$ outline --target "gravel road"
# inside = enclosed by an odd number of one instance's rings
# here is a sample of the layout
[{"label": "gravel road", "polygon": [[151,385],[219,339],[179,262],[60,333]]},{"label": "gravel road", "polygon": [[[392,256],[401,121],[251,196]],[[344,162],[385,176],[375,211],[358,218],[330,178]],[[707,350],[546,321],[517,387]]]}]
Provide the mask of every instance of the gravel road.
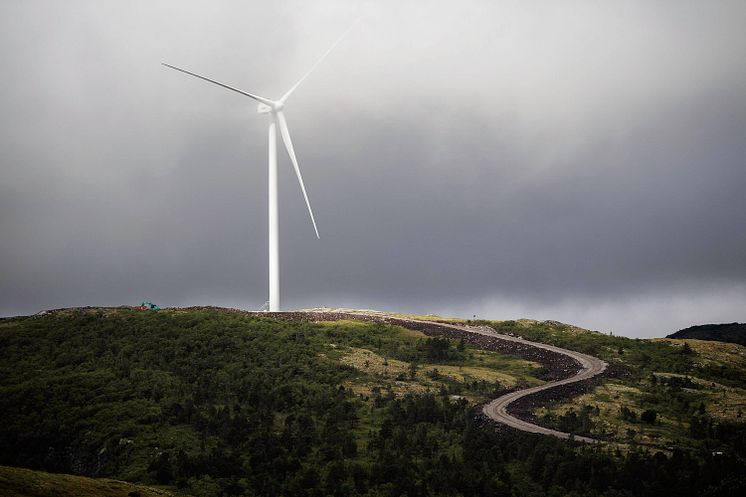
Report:
[{"label": "gravel road", "polygon": [[[573,351],[535,342],[526,342],[534,346],[566,355],[578,362],[582,368],[578,373],[571,377],[546,383],[542,385],[509,393],[491,401],[483,407],[484,414],[494,420],[520,430],[535,433],[549,435],[565,439],[573,438],[575,440],[590,443],[598,443],[599,441],[592,438],[574,435],[543,427],[524,421],[509,414],[507,409],[510,404],[519,399],[536,393],[572,383],[574,383],[592,378],[604,372],[607,367],[607,363],[595,357]],[[500,339],[509,339],[514,338],[503,335]]]},{"label": "gravel road", "polygon": [[[498,333],[487,326],[478,327],[436,323],[441,326],[463,331],[463,332],[480,334],[511,342],[516,342],[525,345],[564,355],[577,362],[581,368],[576,374],[567,378],[551,381],[541,385],[508,393],[491,401],[483,407],[483,413],[492,420],[522,431],[553,436],[564,439],[572,438],[577,441],[589,443],[600,443],[595,439],[571,434],[539,426],[511,415],[508,411],[508,406],[519,399],[560,386],[590,379],[604,372],[609,364],[595,357],[555,346],[530,341],[517,337]],[[420,323],[427,323],[419,320],[408,320]]]}]

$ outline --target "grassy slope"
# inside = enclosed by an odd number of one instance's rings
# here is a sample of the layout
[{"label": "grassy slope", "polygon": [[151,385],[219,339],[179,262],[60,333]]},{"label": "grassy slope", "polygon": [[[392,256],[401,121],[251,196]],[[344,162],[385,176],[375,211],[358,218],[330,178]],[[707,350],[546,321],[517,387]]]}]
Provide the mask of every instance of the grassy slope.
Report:
[{"label": "grassy slope", "polygon": [[139,485],[112,479],[97,479],[64,474],[56,474],[14,467],[0,466],[0,494],[4,497],[130,497],[135,494],[144,497],[188,497],[187,494],[180,493],[165,489]]},{"label": "grassy slope", "polygon": [[[422,333],[397,326],[386,325],[395,332],[390,342],[381,342],[370,335],[373,323],[359,321],[317,322],[316,325],[325,326],[326,335],[334,338],[325,344],[326,350],[321,354],[324,358],[350,366],[356,370],[356,375],[346,383],[362,391],[376,388],[401,392],[440,392],[448,389],[473,393],[475,402],[487,400],[491,395],[483,390],[488,385],[494,390],[513,386],[518,383],[538,384],[542,382],[536,378],[542,368],[539,364],[490,351],[484,351],[465,344],[463,355],[448,361],[432,362],[422,356],[423,352],[417,352],[417,346],[429,338]],[[472,388],[473,382],[486,383],[476,390]]]},{"label": "grassy slope", "polygon": [[[416,332],[385,324],[356,322],[295,323],[217,310],[168,310],[155,313],[116,309],[68,310],[41,317],[0,319],[0,448],[5,447],[1,462],[70,471],[71,462],[86,471],[134,481],[178,483],[196,495],[215,496],[218,486],[269,495],[295,495],[306,484],[350,493],[349,480],[334,482],[333,475],[360,472],[369,486],[390,484],[375,481],[375,474],[396,479],[395,460],[422,481],[448,492],[465,492],[468,484],[493,473],[500,465],[473,474],[459,487],[448,487],[455,479],[435,480],[451,472],[459,475],[483,459],[470,444],[488,443],[490,455],[504,437],[488,441],[490,434],[469,439],[468,410],[448,403],[449,396],[458,395],[474,402],[488,398],[498,389],[514,382],[537,383],[532,363],[450,344],[448,360],[430,360],[427,338]],[[524,320],[516,322],[483,322],[499,330],[601,356],[631,373],[572,405],[608,403],[591,414],[591,431],[606,430],[604,416],[619,426],[618,406],[626,404],[638,414],[652,405],[661,413],[657,425],[629,424],[640,433],[662,432],[655,441],[691,446],[721,447],[722,442],[688,436],[690,418],[704,400],[706,415],[717,410],[704,385],[721,385],[736,396],[743,385],[743,367],[736,349],[726,356],[693,343],[688,348],[675,341],[649,341],[612,337],[561,324]],[[671,393],[669,387],[651,385],[651,377],[695,376],[702,387]],[[488,484],[501,486],[500,480],[538,489],[519,459],[507,466],[511,475],[503,475]],[[421,400],[396,399],[406,392],[435,392]],[[523,453],[507,446],[500,457],[507,461]],[[567,404],[550,406],[551,415],[564,415]],[[625,425],[610,436],[627,439]],[[203,475],[226,475],[220,482]],[[403,479],[396,488],[413,489]],[[620,474],[619,485],[629,480]]]},{"label": "grassy slope", "polygon": [[[407,354],[391,349],[380,354],[371,349],[372,342],[367,348],[327,343],[328,350],[322,353],[323,357],[348,365],[356,370],[356,375],[344,383],[357,393],[370,396],[374,390],[392,392],[398,395],[409,393],[436,393],[446,391],[453,394],[463,394],[466,399],[473,403],[489,400],[493,392],[520,384],[536,385],[542,382],[536,378],[542,368],[539,364],[489,351],[483,351],[466,345],[464,357],[445,363],[436,363],[420,360],[406,360],[394,359],[392,355],[408,359]],[[351,330],[361,330],[364,334],[371,324],[357,321],[319,322],[333,331],[344,330],[348,336]],[[423,333],[395,326],[401,343],[412,347],[428,338]]]},{"label": "grassy slope", "polygon": [[[0,463],[111,476],[137,482],[178,481],[196,494],[203,481],[187,472],[191,466],[205,464],[229,451],[224,447],[238,438],[226,426],[246,418],[251,425],[237,428],[248,444],[263,444],[262,422],[279,439],[296,429],[290,422],[307,412],[318,438],[304,465],[326,464],[313,461],[325,450],[339,450],[346,438],[323,441],[322,434],[330,429],[330,404],[345,409],[335,430],[353,435],[359,461],[370,461],[367,446],[380,427],[388,401],[379,400],[414,392],[461,396],[473,402],[489,399],[493,392],[518,382],[539,383],[532,373],[539,365],[466,346],[460,353],[453,342],[449,350],[453,357],[439,360],[428,358],[427,336],[392,325],[364,322],[296,323],[217,310],[166,310],[155,313],[122,309],[61,310],[41,317],[0,319],[0,444],[7,448]],[[366,353],[389,365],[385,371],[348,365],[356,353]],[[247,457],[218,464],[251,466],[254,462]],[[166,469],[160,472],[159,454],[166,454]],[[340,384],[349,388],[340,396],[337,389]],[[412,363],[418,364],[412,376],[410,369]],[[267,398],[267,407],[256,405]],[[257,435],[245,434],[253,427]]]},{"label": "grassy slope", "polygon": [[[735,344],[696,340],[655,339],[645,340],[616,337],[561,324],[522,320],[488,323],[496,329],[521,335],[527,338],[557,345],[599,356],[626,372],[618,378],[607,381],[589,393],[567,401],[558,401],[535,412],[546,423],[557,427],[591,434],[622,443],[634,442],[664,447],[700,447],[703,442],[702,437],[692,433],[691,424],[705,418],[715,423],[742,422],[746,417],[746,347]],[[648,409],[658,414],[653,424],[640,422],[640,415]],[[590,425],[572,421],[585,410]],[[624,406],[635,414],[635,419],[624,419],[620,411]],[[682,378],[687,384],[669,384],[672,377]]]}]

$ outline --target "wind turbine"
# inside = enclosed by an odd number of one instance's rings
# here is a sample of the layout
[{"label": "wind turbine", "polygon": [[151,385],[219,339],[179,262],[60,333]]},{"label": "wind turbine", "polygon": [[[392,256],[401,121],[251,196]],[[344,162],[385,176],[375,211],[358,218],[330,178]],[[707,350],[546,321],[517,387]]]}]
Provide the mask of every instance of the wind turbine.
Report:
[{"label": "wind turbine", "polygon": [[268,140],[268,201],[269,233],[269,312],[275,312],[280,311],[279,250],[278,182],[277,149],[277,127],[279,127],[281,137],[293,165],[313,226],[317,239],[320,238],[291,139],[284,112],[285,105],[288,99],[299,86],[342,40],[357,22],[356,20],[331,46],[309,70],[278,100],[274,100],[250,93],[178,67],[165,63],[161,64],[167,67],[195,77],[248,97],[258,102],[257,113],[269,115]]}]

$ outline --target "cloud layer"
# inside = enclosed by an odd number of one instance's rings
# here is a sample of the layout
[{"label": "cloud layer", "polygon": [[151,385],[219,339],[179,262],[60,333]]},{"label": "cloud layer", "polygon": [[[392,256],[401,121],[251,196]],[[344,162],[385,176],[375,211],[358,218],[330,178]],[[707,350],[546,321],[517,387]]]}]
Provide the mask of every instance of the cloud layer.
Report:
[{"label": "cloud layer", "polygon": [[0,82],[0,234],[0,313],[8,315],[67,305],[116,305],[148,298],[165,305],[210,303],[257,309],[266,299],[266,118],[256,114],[252,101],[160,66],[163,60],[269,97],[280,96],[358,15],[363,20],[288,102],[287,116],[322,238],[316,241],[287,157],[281,154],[281,248],[284,307],[342,305],[501,318],[542,317],[635,336],[661,335],[700,322],[746,320],[746,90],[746,35],[741,26],[746,9],[742,2],[487,2],[407,2],[219,2],[186,4],[182,2],[5,2],[0,8],[0,43],[6,76]]}]

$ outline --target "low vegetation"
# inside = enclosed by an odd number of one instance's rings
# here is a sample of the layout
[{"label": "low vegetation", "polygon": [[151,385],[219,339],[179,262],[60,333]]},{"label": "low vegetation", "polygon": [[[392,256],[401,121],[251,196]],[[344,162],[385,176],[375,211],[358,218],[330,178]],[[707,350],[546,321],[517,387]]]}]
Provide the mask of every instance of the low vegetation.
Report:
[{"label": "low vegetation", "polygon": [[534,413],[542,424],[573,433],[588,435],[617,443],[626,450],[631,445],[643,445],[669,451],[675,448],[693,450],[708,448],[721,452],[746,445],[746,417],[746,347],[737,344],[708,341],[667,339],[642,340],[601,334],[558,323],[523,320],[489,323],[496,329],[602,357],[611,364],[616,377],[605,382],[583,396],[548,404]]},{"label": "low vegetation", "polygon": [[622,368],[628,376],[644,381],[652,372],[665,372],[683,374],[696,374],[697,377],[736,387],[746,386],[746,349],[734,344],[688,340],[659,339],[653,340],[636,339],[599,333],[556,322],[540,322],[529,320],[516,321],[478,321],[501,332],[519,335],[527,339],[560,346],[599,357]]},{"label": "low vegetation", "polygon": [[[420,496],[575,495],[580,496],[717,495],[730,491],[736,496],[746,485],[741,472],[746,448],[737,422],[726,432],[705,410],[694,427],[699,445],[658,451],[638,446],[619,452],[612,448],[579,446],[548,437],[511,432],[483,419],[473,404],[516,382],[539,383],[537,364],[474,349],[461,341],[429,337],[392,325],[359,321],[320,323],[287,321],[219,309],[146,311],[119,309],[90,309],[55,312],[44,316],[0,320],[0,464],[161,485],[199,497],[225,496]],[[697,354],[669,344],[622,343],[594,334],[592,338],[573,328],[564,339],[557,325],[493,323],[516,334],[538,334],[543,341],[575,340],[580,348],[596,348],[609,357],[618,353],[620,366],[638,364],[647,353],[646,370],[631,373],[629,382],[648,382],[653,372],[689,375]],[[652,422],[638,421],[644,410],[629,401],[637,419],[630,423],[652,430],[670,416],[659,406]],[[593,431],[600,413],[578,405],[578,415]],[[716,371],[700,378],[736,388],[737,377],[727,378]],[[656,390],[634,383],[642,396]],[[655,388],[672,388],[661,379]]]},{"label": "low vegetation", "polygon": [[7,497],[190,497],[186,494],[162,488],[157,488],[116,480],[102,478],[97,479],[65,474],[56,474],[19,468],[0,466],[0,495]]}]

